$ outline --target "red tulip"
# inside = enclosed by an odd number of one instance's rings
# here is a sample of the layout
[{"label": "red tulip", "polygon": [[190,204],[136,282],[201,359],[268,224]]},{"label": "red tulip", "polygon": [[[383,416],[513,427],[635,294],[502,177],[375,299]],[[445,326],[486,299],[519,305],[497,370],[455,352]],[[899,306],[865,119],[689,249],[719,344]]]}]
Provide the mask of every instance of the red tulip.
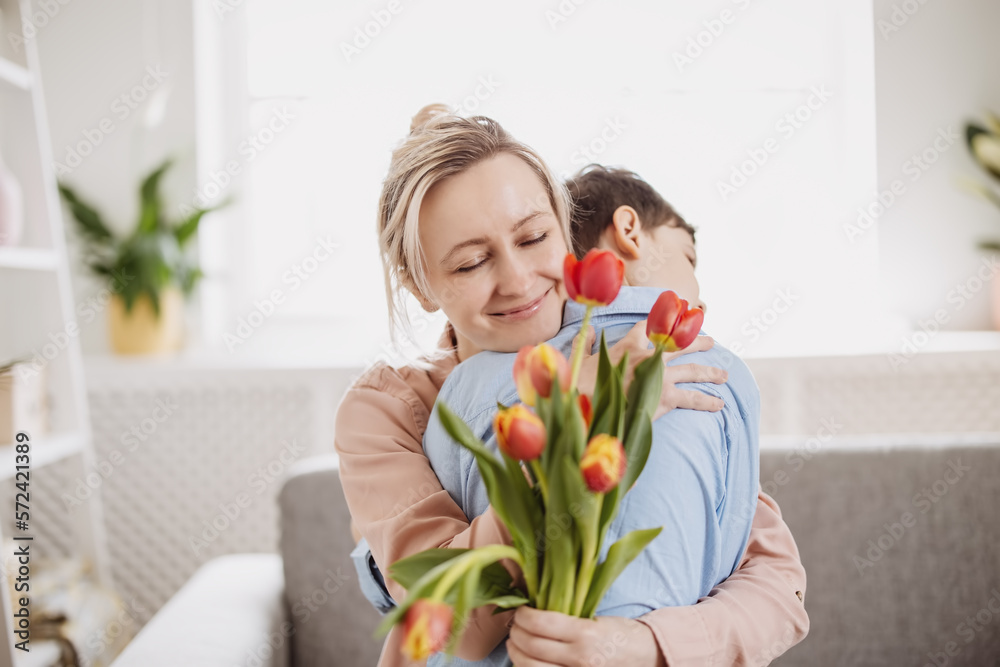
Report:
[{"label": "red tulip", "polygon": [[525,346],[520,349],[514,363],[513,373],[520,400],[526,405],[534,406],[538,395],[546,398],[550,396],[553,380],[558,377],[560,386],[564,392],[569,390],[571,372],[568,361],[560,352],[548,344],[543,343],[536,346]]},{"label": "red tulip", "polygon": [[586,429],[589,429],[593,416],[593,409],[590,397],[585,394],[580,394],[578,398],[581,411],[585,424]]},{"label": "red tulip", "polygon": [[626,458],[624,448],[620,440],[608,434],[597,434],[588,443],[581,460],[581,470],[586,484],[590,490],[596,493],[605,493],[613,489],[618,485],[626,470]]},{"label": "red tulip", "polygon": [[407,611],[404,620],[404,636],[402,652],[413,661],[423,661],[433,653],[442,650],[445,646],[451,631],[453,613],[451,607],[443,602],[424,599],[419,599],[413,603]]},{"label": "red tulip", "polygon": [[662,344],[669,353],[688,347],[696,338],[704,321],[704,311],[700,308],[688,309],[688,302],[680,297],[674,292],[669,290],[662,293],[654,304],[648,316],[646,329],[647,337],[655,344]]},{"label": "red tulip", "polygon": [[536,459],[540,456],[546,445],[546,431],[542,420],[522,404],[515,404],[509,408],[501,409],[494,418],[494,432],[497,434],[499,449],[512,459],[527,461]]},{"label": "red tulip", "polygon": [[592,249],[579,262],[571,252],[564,258],[564,280],[569,298],[585,305],[600,306],[608,305],[617,297],[623,281],[624,273],[624,264],[612,251]]}]

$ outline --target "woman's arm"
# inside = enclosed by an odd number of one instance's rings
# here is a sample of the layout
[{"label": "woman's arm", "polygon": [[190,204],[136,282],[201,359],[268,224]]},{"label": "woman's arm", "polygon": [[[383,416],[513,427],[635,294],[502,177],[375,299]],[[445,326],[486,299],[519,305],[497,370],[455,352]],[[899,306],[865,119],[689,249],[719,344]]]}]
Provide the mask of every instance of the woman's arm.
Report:
[{"label": "woman's arm", "polygon": [[662,608],[648,613],[639,619],[652,629],[668,667],[677,667],[710,664],[738,665],[766,664],[800,642],[808,633],[809,619],[803,603],[807,579],[793,536],[783,520],[777,502],[760,490],[757,507],[746,552],[739,568],[693,607]]},{"label": "woman's arm", "polygon": [[[531,665],[533,660],[568,667],[587,664],[596,652],[605,656],[605,665],[692,667],[708,664],[731,665],[752,665],[768,663],[802,640],[808,632],[809,620],[803,602],[806,578],[794,540],[774,500],[760,490],[748,546],[740,567],[695,605],[657,609],[635,620],[600,617],[596,621],[577,619],[553,612],[517,611],[507,649],[521,660],[517,663]],[[650,632],[658,650],[652,649],[650,639],[643,631],[642,625]]]},{"label": "woman's arm", "polygon": [[[389,566],[400,559],[430,548],[466,548],[498,543],[511,544],[509,533],[491,508],[471,522],[440,483],[423,451],[422,438],[430,408],[394,369],[381,365],[373,368],[347,391],[338,409],[335,426],[335,446],[339,456],[339,471],[349,510],[359,533],[366,538],[378,568],[387,575]],[[458,647],[459,657],[475,660],[485,657],[506,636],[513,612],[492,615],[492,606],[475,611]],[[394,628],[379,665],[403,664],[401,655],[391,650],[398,642],[398,631]],[[386,588],[397,602],[405,598],[405,589],[385,575]],[[509,565],[515,575],[519,575],[514,565]]]}]

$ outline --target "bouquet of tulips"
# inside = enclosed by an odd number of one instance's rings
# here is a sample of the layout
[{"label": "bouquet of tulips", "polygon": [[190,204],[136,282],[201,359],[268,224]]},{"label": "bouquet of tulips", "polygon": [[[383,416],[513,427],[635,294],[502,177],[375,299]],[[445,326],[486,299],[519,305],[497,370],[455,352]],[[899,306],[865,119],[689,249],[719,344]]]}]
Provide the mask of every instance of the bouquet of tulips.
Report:
[{"label": "bouquet of tulips", "polygon": [[[661,532],[661,527],[633,531],[611,545],[603,562],[598,562],[604,537],[625,492],[632,487],[644,467],[652,442],[652,419],[660,399],[663,369],[661,354],[688,347],[698,334],[705,315],[669,290],[660,295],[647,319],[647,337],[655,344],[655,352],[636,366],[628,391],[623,387],[628,355],[612,365],[602,331],[596,386],[591,397],[576,388],[592,308],[609,304],[617,297],[624,276],[624,264],[612,252],[591,250],[580,262],[570,253],[564,261],[564,279],[569,297],[587,306],[572,363],[547,343],[520,349],[512,369],[521,403],[508,407],[501,404],[493,424],[501,457],[497,458],[448,407],[439,403],[438,414],[449,435],[474,454],[492,506],[511,534],[513,544],[466,549],[431,549],[401,560],[389,567],[389,575],[407,589],[407,597],[384,620],[377,634],[385,634],[396,623],[404,623],[404,651],[412,660],[422,660],[437,651],[453,652],[471,609],[492,604],[500,611],[525,604],[591,619],[606,591],[627,565]],[[523,587],[516,587],[501,560],[516,562],[523,575]]]}]

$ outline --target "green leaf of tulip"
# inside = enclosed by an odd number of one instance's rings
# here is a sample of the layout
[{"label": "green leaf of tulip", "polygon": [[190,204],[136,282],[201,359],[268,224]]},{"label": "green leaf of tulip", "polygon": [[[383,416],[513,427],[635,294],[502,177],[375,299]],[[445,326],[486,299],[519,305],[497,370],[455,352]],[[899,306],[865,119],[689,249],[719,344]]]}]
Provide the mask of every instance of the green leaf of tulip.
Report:
[{"label": "green leaf of tulip", "polygon": [[662,527],[632,531],[617,541],[610,547],[606,558],[597,568],[581,614],[582,618],[592,618],[597,607],[607,590],[628,564],[632,562],[647,545],[661,533]]},{"label": "green leaf of tulip", "polygon": [[388,575],[407,590],[411,589],[419,579],[432,569],[469,551],[469,549],[442,548],[444,549],[430,549],[399,560],[388,567]]}]

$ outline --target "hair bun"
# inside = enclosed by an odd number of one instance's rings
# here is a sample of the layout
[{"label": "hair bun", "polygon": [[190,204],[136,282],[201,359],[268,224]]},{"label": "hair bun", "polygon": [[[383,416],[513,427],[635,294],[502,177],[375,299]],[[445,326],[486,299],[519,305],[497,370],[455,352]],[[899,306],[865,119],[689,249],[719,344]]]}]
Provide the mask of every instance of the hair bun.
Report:
[{"label": "hair bun", "polygon": [[447,105],[439,103],[433,103],[425,106],[414,115],[411,121],[410,130],[411,134],[421,127],[425,125],[436,116],[444,114],[452,114],[451,110]]}]

